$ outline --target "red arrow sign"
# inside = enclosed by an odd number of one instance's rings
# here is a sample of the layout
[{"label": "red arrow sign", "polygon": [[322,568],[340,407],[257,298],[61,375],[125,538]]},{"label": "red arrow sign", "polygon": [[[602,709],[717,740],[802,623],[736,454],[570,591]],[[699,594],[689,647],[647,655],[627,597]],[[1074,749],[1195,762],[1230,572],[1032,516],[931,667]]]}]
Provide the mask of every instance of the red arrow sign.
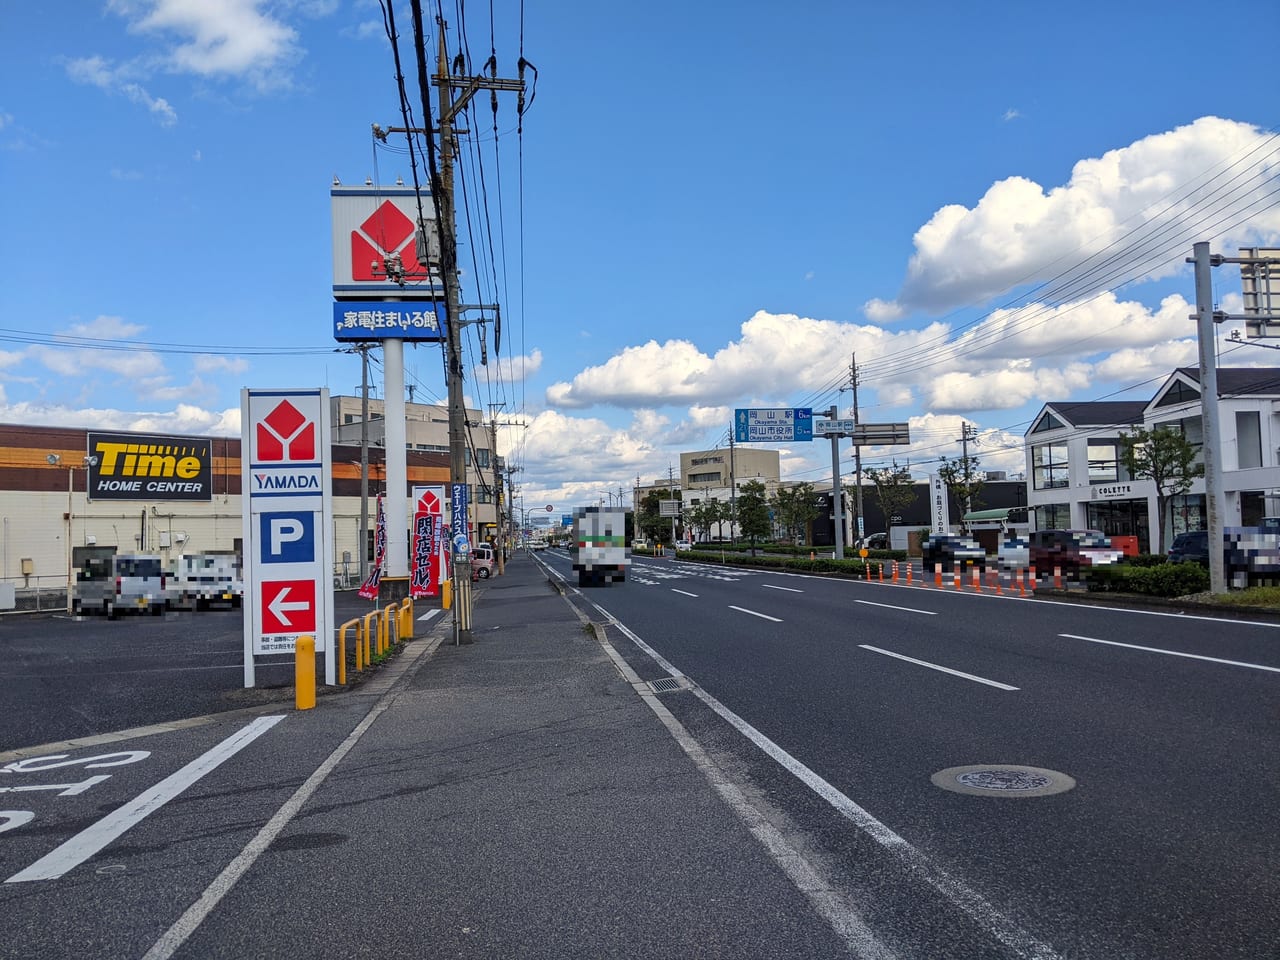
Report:
[{"label": "red arrow sign", "polygon": [[316,585],[314,580],[289,580],[285,581],[265,581],[261,583],[262,634],[289,634],[314,633],[316,628]]}]

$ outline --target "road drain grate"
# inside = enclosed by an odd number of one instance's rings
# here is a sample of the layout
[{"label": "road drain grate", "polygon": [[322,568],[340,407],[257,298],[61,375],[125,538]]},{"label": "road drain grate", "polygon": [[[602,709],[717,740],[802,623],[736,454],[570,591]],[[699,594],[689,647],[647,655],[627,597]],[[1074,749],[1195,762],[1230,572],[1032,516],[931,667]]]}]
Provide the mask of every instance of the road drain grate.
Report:
[{"label": "road drain grate", "polygon": [[653,693],[662,693],[673,692],[683,689],[680,681],[676,678],[665,678],[649,682],[647,683]]},{"label": "road drain grate", "polygon": [[968,795],[994,797],[1040,797],[1068,791],[1077,784],[1069,775],[1048,769],[1019,765],[997,764],[983,764],[949,768],[935,773],[930,779],[937,787]]}]

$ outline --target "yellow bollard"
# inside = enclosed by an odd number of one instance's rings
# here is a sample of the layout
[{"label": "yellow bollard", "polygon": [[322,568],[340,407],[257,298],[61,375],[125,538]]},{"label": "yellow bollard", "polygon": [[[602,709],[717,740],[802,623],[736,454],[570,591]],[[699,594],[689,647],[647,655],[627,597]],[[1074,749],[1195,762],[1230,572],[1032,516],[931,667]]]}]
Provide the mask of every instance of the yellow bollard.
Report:
[{"label": "yellow bollard", "polygon": [[305,710],[314,708],[316,700],[315,657],[315,641],[313,636],[305,635],[298,638],[295,648],[295,705],[298,710]]},{"label": "yellow bollard", "polygon": [[447,580],[441,585],[442,610],[448,610],[451,608],[452,594],[452,585],[451,581]]},{"label": "yellow bollard", "polygon": [[[365,665],[370,666],[372,659],[372,655],[375,651],[375,645],[374,636],[376,629],[376,619],[379,613],[375,610],[364,616],[363,621],[363,636],[365,656]],[[371,618],[374,622],[371,625]]]},{"label": "yellow bollard", "polygon": [[401,640],[409,640],[413,638],[414,625],[415,621],[415,613],[414,604],[411,597],[402,602],[400,613],[399,633]]},{"label": "yellow bollard", "polygon": [[383,607],[382,625],[384,648],[389,650],[398,640],[398,604],[392,603]]}]

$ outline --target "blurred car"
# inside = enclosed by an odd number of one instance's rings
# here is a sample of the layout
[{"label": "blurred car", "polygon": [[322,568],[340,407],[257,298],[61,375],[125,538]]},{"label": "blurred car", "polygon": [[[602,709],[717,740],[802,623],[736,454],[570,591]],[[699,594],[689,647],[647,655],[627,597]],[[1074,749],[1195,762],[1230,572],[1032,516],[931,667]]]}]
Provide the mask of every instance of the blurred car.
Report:
[{"label": "blurred car", "polygon": [[1006,537],[1001,543],[998,549],[997,560],[1000,569],[1007,571],[1014,571],[1023,570],[1029,567],[1030,559],[1030,550],[1029,537],[1013,534]]},{"label": "blurred car", "polygon": [[1202,531],[1191,531],[1177,534],[1167,552],[1167,559],[1168,563],[1191,562],[1198,563],[1205,567],[1209,566],[1209,549],[1208,530]]},{"label": "blurred car", "polygon": [[881,550],[889,548],[888,537],[887,533],[881,532],[868,535],[860,540],[856,545],[860,548],[865,548],[869,550]]},{"label": "blurred car", "polygon": [[1123,551],[1112,548],[1106,535],[1097,530],[1087,529],[1049,529],[1032,532],[1029,538],[1029,565],[1035,567],[1039,573],[1048,573],[1057,568],[1068,578],[1077,579],[1083,569],[1115,563],[1123,557]]},{"label": "blurred car", "polygon": [[680,539],[675,541],[674,547],[677,552],[682,551],[687,551],[692,550],[692,542],[687,539]]},{"label": "blurred car", "polygon": [[489,579],[493,574],[496,568],[496,558],[493,546],[486,544],[482,544],[473,548],[470,559],[473,580],[482,579]]},{"label": "blurred car", "polygon": [[74,615],[101,610],[109,620],[124,612],[148,612],[154,615],[161,615],[170,604],[171,597],[167,576],[158,555],[113,555],[94,558],[77,575],[72,594],[72,610]]},{"label": "blurred car", "polygon": [[923,567],[926,572],[936,572],[949,573],[974,569],[985,570],[986,554],[982,546],[971,537],[946,534],[932,534],[921,543]]}]

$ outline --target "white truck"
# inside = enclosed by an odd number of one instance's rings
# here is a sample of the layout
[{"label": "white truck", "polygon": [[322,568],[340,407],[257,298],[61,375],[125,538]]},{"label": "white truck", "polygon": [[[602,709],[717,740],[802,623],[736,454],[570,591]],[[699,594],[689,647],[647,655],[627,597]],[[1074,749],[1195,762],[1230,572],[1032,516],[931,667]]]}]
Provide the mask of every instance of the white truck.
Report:
[{"label": "white truck", "polygon": [[623,582],[630,562],[630,550],[625,541],[626,510],[598,507],[575,508],[571,556],[573,569],[577,574],[580,587],[609,585],[613,582]]}]

